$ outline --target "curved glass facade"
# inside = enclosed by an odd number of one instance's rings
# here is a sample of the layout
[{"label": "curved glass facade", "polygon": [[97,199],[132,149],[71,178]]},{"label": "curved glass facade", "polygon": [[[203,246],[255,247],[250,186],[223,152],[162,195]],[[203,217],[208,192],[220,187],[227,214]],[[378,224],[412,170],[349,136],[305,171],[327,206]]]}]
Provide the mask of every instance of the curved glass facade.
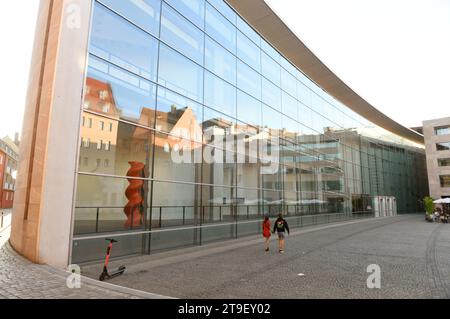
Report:
[{"label": "curved glass facade", "polygon": [[261,215],[283,213],[298,226],[373,215],[373,196],[396,196],[398,212],[414,212],[420,209],[418,200],[428,193],[424,151],[422,147],[377,127],[343,105],[316,85],[273,48],[222,0],[149,0],[127,1],[98,0],[94,2],[82,124],[72,261],[81,262],[102,258],[105,237],[113,233],[121,238],[115,250],[118,255],[138,254],[254,234],[259,231]]}]

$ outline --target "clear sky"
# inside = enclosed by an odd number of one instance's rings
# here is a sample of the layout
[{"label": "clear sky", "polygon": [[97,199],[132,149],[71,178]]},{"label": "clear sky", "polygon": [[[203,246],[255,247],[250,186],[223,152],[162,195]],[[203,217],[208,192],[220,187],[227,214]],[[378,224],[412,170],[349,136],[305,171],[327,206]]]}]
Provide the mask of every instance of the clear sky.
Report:
[{"label": "clear sky", "polygon": [[9,135],[13,137],[15,132],[21,132],[26,94],[28,83],[28,79],[34,36],[39,0],[15,0],[13,1],[2,1],[0,5],[0,38],[2,42],[0,53],[0,90],[1,94],[0,111],[0,138]]},{"label": "clear sky", "polygon": [[450,117],[450,0],[265,0],[309,48],[334,72],[355,91],[375,107],[402,124],[408,126],[419,126],[423,120],[442,117]]},{"label": "clear sky", "polygon": [[[370,103],[385,113],[406,126],[419,126],[422,120],[446,116],[450,116],[450,0],[266,0],[270,5],[317,56],[345,82]],[[0,88],[2,97],[0,109],[0,137],[21,130],[38,3],[38,0],[3,1],[0,5],[0,33],[3,45],[0,51]]]}]

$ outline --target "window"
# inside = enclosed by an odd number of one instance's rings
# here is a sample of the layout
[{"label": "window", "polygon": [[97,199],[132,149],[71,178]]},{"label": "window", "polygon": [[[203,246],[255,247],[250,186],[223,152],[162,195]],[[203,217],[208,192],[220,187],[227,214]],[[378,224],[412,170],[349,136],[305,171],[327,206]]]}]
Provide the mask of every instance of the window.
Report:
[{"label": "window", "polygon": [[105,0],[101,0],[102,3],[124,16],[143,29],[156,36],[158,35],[159,29],[159,22],[161,0],[135,0],[129,1]]},{"label": "window", "polygon": [[158,41],[148,34],[132,25],[122,18],[97,3],[95,7],[91,37],[91,41],[90,52],[95,55],[120,67],[150,80],[155,80],[156,76],[158,47]]},{"label": "window", "polygon": [[222,80],[211,73],[205,71],[205,103],[206,105],[230,116],[236,117],[236,91],[235,87]]},{"label": "window", "polygon": [[[85,124],[85,118],[83,115],[82,120],[82,125],[84,128]],[[1,163],[0,162],[0,164],[1,164]]]},{"label": "window", "polygon": [[90,146],[90,139],[88,138],[86,139],[85,139],[83,143],[85,148],[89,148]]},{"label": "window", "polygon": [[206,37],[205,56],[205,67],[209,70],[222,78],[227,81],[235,85],[236,83],[236,58],[221,46],[214,41],[208,37]]},{"label": "window", "polygon": [[101,131],[104,131],[105,123],[104,121],[100,121],[99,123],[99,127]]},{"label": "window", "polygon": [[113,123],[109,123],[109,131],[112,132],[113,130]]},{"label": "window", "polygon": [[162,85],[166,87],[199,102],[203,102],[203,69],[194,63],[168,47],[162,44],[161,43],[160,62],[160,69],[158,82]]},{"label": "window", "polygon": [[89,162],[89,158],[88,157],[84,157],[83,164],[84,166],[88,166]]},{"label": "window", "polygon": [[281,85],[281,68],[278,63],[277,63],[269,56],[266,53],[262,52],[261,57],[261,61],[262,75],[268,79],[276,85],[280,87]]},{"label": "window", "polygon": [[446,158],[444,159],[438,159],[438,166],[442,167],[449,166],[450,166],[450,158]]},{"label": "window", "polygon": [[259,72],[261,71],[261,53],[259,47],[254,44],[253,42],[240,32],[238,32],[237,41],[237,56],[243,61],[249,65],[255,70]]},{"label": "window", "polygon": [[288,94],[284,92],[282,94],[282,112],[286,115],[293,119],[297,120],[298,119],[298,115],[297,100]]},{"label": "window", "polygon": [[[192,130],[196,130],[196,126],[200,127],[202,122],[202,106],[199,104],[183,96],[161,87],[158,90],[158,102],[157,107],[156,130],[164,132],[171,132],[173,128],[179,121],[185,115],[185,124],[187,119],[190,124],[189,132],[192,135],[196,134]],[[193,135],[191,139],[196,138]],[[201,128],[199,128],[200,132]]]},{"label": "window", "polygon": [[258,99],[261,99],[261,76],[255,71],[243,63],[238,60],[237,84],[238,88],[253,96]]},{"label": "window", "polygon": [[450,126],[447,126],[443,127],[439,127],[435,128],[435,135],[450,135]]},{"label": "window", "polygon": [[103,141],[101,140],[100,139],[97,143],[97,150],[101,150],[102,149]]},{"label": "window", "polygon": [[167,5],[164,3],[163,8],[161,22],[161,40],[193,60],[202,65],[203,65],[204,43],[204,33]]},{"label": "window", "polygon": [[[92,86],[109,86],[111,94],[111,103],[105,103],[101,109],[93,109],[94,111],[107,113],[112,116],[117,117],[121,116],[130,121],[138,121],[144,109],[154,109],[156,98],[156,86],[150,82],[129,72],[123,70],[91,56],[89,60],[89,65],[87,77],[87,82]],[[91,95],[86,95],[85,99],[95,101]],[[92,103],[94,108],[96,103]]]},{"label": "window", "polygon": [[88,121],[88,128],[92,128],[92,122],[93,124],[92,119],[93,118],[89,118]]},{"label": "window", "polygon": [[442,175],[438,176],[440,177],[440,183],[441,187],[445,187],[446,188],[450,187],[450,175]]},{"label": "window", "polygon": [[105,142],[105,149],[106,151],[110,151],[111,147],[111,143],[109,140],[106,144]]},{"label": "window", "polygon": [[238,16],[237,19],[237,26],[239,30],[249,38],[253,42],[258,46],[260,46],[261,40],[261,38],[258,33],[253,30],[245,21]]},{"label": "window", "polygon": [[436,143],[436,147],[437,151],[446,151],[450,150],[450,142],[442,142],[440,143]]},{"label": "window", "polygon": [[217,41],[226,48],[233,53],[236,53],[236,27],[234,26],[216,10],[212,6],[207,3],[206,14],[205,32]]},{"label": "window", "polygon": [[110,105],[109,103],[105,103],[102,108],[102,111],[105,113],[109,113],[110,109]]},{"label": "window", "polygon": [[204,29],[204,22],[205,4],[205,0],[166,0],[167,4],[168,3],[199,28]]},{"label": "window", "polygon": [[235,25],[236,25],[236,18],[237,16],[235,12],[222,0],[208,0],[208,2],[212,4],[216,9],[230,21]]},{"label": "window", "polygon": [[294,97],[297,97],[297,82],[296,78],[282,68],[281,71],[281,83],[282,89]]},{"label": "window", "polygon": [[261,107],[261,103],[247,94],[238,90],[237,101],[237,115],[239,120],[254,126],[260,126],[262,123]]},{"label": "window", "polygon": [[273,84],[269,81],[264,78],[262,80],[262,101],[273,108],[281,111],[281,89]]},{"label": "window", "polygon": [[110,160],[106,159],[104,161],[104,167],[107,168],[109,167],[109,161]]}]

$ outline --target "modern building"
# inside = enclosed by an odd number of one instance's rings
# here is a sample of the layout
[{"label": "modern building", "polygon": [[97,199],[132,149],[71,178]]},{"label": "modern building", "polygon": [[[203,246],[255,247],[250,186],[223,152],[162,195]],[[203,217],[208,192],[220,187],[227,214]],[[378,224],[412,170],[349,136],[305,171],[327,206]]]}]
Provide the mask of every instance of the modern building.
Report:
[{"label": "modern building", "polygon": [[115,256],[145,254],[259,233],[262,215],[284,213],[294,227],[376,215],[375,208],[385,200],[400,213],[422,211],[419,200],[428,194],[423,136],[384,115],[347,86],[318,59],[284,23],[263,0],[137,0],[129,1],[99,0],[41,0],[24,126],[11,238],[12,246],[32,261],[64,267],[69,263],[79,263],[102,259],[107,237],[120,240],[114,247]]},{"label": "modern building", "polygon": [[423,124],[423,130],[425,139],[427,167],[430,195],[435,199],[450,197],[450,117],[424,121]]},{"label": "modern building", "polygon": [[7,136],[0,140],[0,209],[10,209],[13,207],[14,195],[17,173],[19,150],[18,148],[19,144],[17,136],[14,141]]}]

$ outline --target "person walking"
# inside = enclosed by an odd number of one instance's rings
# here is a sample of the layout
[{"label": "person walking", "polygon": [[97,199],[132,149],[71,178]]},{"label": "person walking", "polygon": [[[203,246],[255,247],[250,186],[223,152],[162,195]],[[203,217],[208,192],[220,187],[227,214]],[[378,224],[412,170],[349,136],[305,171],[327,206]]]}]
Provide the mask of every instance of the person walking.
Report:
[{"label": "person walking", "polygon": [[279,214],[278,218],[274,225],[273,232],[274,234],[277,230],[279,242],[279,251],[280,253],[284,253],[285,245],[285,231],[286,233],[286,230],[289,235],[290,233],[289,227],[287,221],[283,218],[282,214]]},{"label": "person walking", "polygon": [[264,247],[265,245],[265,252],[268,252],[269,250],[269,243],[271,235],[271,223],[268,216],[265,216],[262,226],[263,230],[263,236],[265,240]]}]

